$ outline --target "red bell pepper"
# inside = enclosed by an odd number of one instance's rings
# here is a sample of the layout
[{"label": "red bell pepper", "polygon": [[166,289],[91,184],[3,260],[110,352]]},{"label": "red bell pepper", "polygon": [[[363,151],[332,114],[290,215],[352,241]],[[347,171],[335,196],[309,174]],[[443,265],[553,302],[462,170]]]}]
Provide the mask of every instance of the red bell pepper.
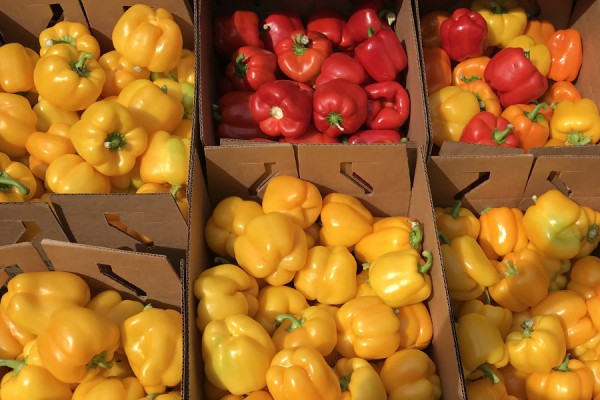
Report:
[{"label": "red bell pepper", "polygon": [[365,125],[371,129],[382,130],[398,130],[408,120],[410,113],[410,101],[409,94],[399,82],[395,81],[389,81],[374,83],[363,87],[367,93],[368,103],[368,110]]},{"label": "red bell pepper", "polygon": [[396,80],[397,75],[407,67],[408,61],[407,55],[395,32],[389,29],[384,29],[374,35],[367,40],[356,46],[355,51],[355,57],[375,81],[379,82]]},{"label": "red bell pepper", "polygon": [[230,81],[234,90],[245,91],[256,91],[262,84],[276,80],[275,73],[277,67],[277,58],[274,53],[260,47],[248,46],[243,46],[236,51],[233,55],[230,62],[226,67],[225,74]]},{"label": "red bell pepper", "polygon": [[465,126],[460,137],[459,141],[487,145],[503,147],[517,147],[519,143],[519,139],[515,132],[513,127],[506,118],[500,116],[498,117],[487,111],[481,111],[472,118],[469,121]]},{"label": "red bell pepper", "polygon": [[322,65],[320,73],[315,82],[315,88],[333,79],[342,78],[349,80],[359,85],[363,84],[366,78],[366,73],[361,64],[352,57],[344,53],[336,52],[327,58]]},{"label": "red bell pepper", "polygon": [[310,93],[295,82],[288,80],[277,80],[263,84],[250,98],[250,109],[254,118],[259,124],[261,130],[266,134],[270,136],[277,136],[296,137],[302,135],[306,130],[310,124],[312,113],[312,98]]},{"label": "red bell pepper", "polygon": [[383,27],[377,11],[373,8],[367,7],[362,7],[355,11],[348,19],[346,26],[346,30],[353,42],[359,44],[369,39],[373,35],[381,31]]},{"label": "red bell pepper", "polygon": [[393,143],[401,142],[402,138],[401,134],[395,130],[363,130],[355,133],[348,137],[347,142],[349,144],[364,144]]},{"label": "red bell pepper", "polygon": [[259,30],[258,28],[259,18],[257,14],[251,11],[243,11],[239,10],[230,15],[221,15],[216,17],[213,29],[213,38],[214,46],[218,54],[228,59],[239,48],[243,46],[250,46],[263,47],[263,44],[259,37]]},{"label": "red bell pepper", "polygon": [[268,137],[261,130],[259,125],[254,118],[250,109],[250,105],[249,100],[252,92],[233,91],[221,96],[217,105],[213,105],[213,115],[216,121],[219,123],[217,131],[220,138],[239,139],[251,139]]},{"label": "red bell pepper", "polygon": [[309,31],[316,31],[324,34],[331,41],[332,45],[343,50],[351,50],[355,45],[346,28],[346,21],[340,13],[332,9],[318,9],[309,16],[306,28]]},{"label": "red bell pepper", "polygon": [[480,13],[472,11],[466,8],[458,8],[452,13],[450,17],[443,21],[440,27],[440,32],[442,47],[451,59],[459,62],[467,58],[472,58],[482,56],[487,46],[487,36],[488,32],[487,23]]},{"label": "red bell pepper", "polygon": [[546,92],[548,85],[548,81],[546,77],[542,75],[525,54],[524,50],[520,48],[504,48],[494,55],[486,66],[484,73],[484,79],[498,95],[501,105],[505,108],[514,104],[527,104],[540,97]]},{"label": "red bell pepper", "polygon": [[299,143],[322,144],[336,144],[340,143],[338,139],[324,134],[317,130],[312,123],[303,134],[297,137],[281,137],[278,142],[287,143]]},{"label": "red bell pepper", "polygon": [[332,54],[332,45],[328,38],[323,34],[319,32],[298,30],[294,32],[289,36],[280,40],[277,45],[276,52],[279,66],[282,72],[289,78],[296,81],[305,83],[310,82],[319,74],[322,65],[326,58]]},{"label": "red bell pepper", "polygon": [[313,97],[313,117],[314,123],[317,129],[329,136],[336,137],[343,133],[348,134],[353,133],[359,130],[365,121],[367,114],[367,95],[365,91],[362,87],[355,83],[345,79],[334,79],[316,88]]},{"label": "red bell pepper", "polygon": [[282,39],[290,36],[292,32],[299,30],[303,30],[304,26],[300,17],[295,11],[289,10],[285,10],[283,11],[271,12],[264,21],[262,35],[261,37],[266,49],[275,53],[276,44]]}]

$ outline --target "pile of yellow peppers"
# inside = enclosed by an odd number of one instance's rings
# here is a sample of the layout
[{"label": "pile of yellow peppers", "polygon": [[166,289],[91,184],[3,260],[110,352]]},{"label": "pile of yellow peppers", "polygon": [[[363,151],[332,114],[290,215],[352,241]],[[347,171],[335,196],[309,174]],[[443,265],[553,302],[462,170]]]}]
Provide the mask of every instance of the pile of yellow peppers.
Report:
[{"label": "pile of yellow peppers", "polygon": [[558,190],[550,190],[534,198],[534,203],[524,211],[509,207],[496,207],[483,210],[478,216],[458,202],[452,208],[436,208],[436,221],[442,244],[442,257],[453,307],[462,366],[469,399],[491,399],[554,400],[559,399],[600,400],[600,259],[593,254],[600,240],[600,212],[577,203]]},{"label": "pile of yellow peppers", "polygon": [[0,384],[0,399],[5,400],[91,400],[98,399],[133,400],[181,400],[179,386],[181,382],[183,358],[182,317],[180,312],[171,309],[155,308],[135,300],[123,299],[116,290],[104,290],[92,297],[88,284],[79,276],[70,272],[48,271],[20,273],[11,279],[0,301],[0,364],[3,368]]},{"label": "pile of yellow peppers", "polygon": [[48,193],[102,193],[125,192],[148,193],[172,193],[185,218],[188,214],[186,192],[190,152],[194,98],[195,54],[184,48],[181,30],[171,14],[163,8],[154,9],[142,4],[136,4],[123,13],[115,25],[112,34],[113,50],[101,54],[99,44],[85,25],[75,22],[63,21],[39,33],[40,52],[36,52],[17,43],[9,43],[0,47],[0,202],[19,202],[37,199],[48,200]]},{"label": "pile of yellow peppers", "polygon": [[261,203],[232,196],[219,201],[205,226],[205,236],[208,246],[218,257],[216,265],[204,270],[195,281],[193,289],[198,302],[196,324],[202,335],[202,355],[204,362],[204,388],[206,400],[265,399],[277,400],[310,399],[332,400],[438,399],[442,396],[441,382],[434,363],[426,352],[432,338],[432,320],[425,302],[431,296],[432,282],[428,272],[432,260],[430,252],[422,250],[423,233],[421,223],[405,216],[375,217],[355,196],[334,192],[323,196],[313,183],[295,177],[282,175],[272,178],[267,185]]}]

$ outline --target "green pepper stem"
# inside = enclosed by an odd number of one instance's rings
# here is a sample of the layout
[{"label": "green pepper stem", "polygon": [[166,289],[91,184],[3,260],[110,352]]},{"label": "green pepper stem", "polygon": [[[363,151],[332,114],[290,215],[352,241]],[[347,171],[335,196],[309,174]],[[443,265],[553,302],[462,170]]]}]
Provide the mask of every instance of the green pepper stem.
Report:
[{"label": "green pepper stem", "polygon": [[495,142],[499,144],[502,144],[506,142],[506,138],[512,131],[514,127],[512,124],[508,124],[506,128],[503,130],[495,129],[492,133],[492,137]]},{"label": "green pepper stem", "polygon": [[21,183],[17,180],[13,178],[7,173],[4,171],[0,171],[0,192],[9,192],[14,186],[23,196],[27,196],[30,192],[30,189],[26,186]]},{"label": "green pepper stem", "polygon": [[91,361],[87,364],[87,369],[92,369],[101,368],[108,369],[112,368],[113,364],[111,361],[107,361],[106,358],[106,354],[107,353],[103,352],[93,357]]},{"label": "green pepper stem", "polygon": [[422,256],[426,259],[426,263],[423,265],[418,267],[418,272],[421,274],[426,274],[429,269],[431,268],[433,259],[432,253],[426,250],[422,252]]},{"label": "green pepper stem", "polygon": [[484,293],[484,304],[489,305],[493,302],[492,301],[488,288],[485,288]]},{"label": "green pepper stem", "polygon": [[310,43],[310,41],[309,37],[305,34],[295,34],[294,36],[293,34],[294,43],[292,47],[293,52],[298,56],[301,56],[306,53],[308,44]]},{"label": "green pepper stem", "polygon": [[518,276],[519,274],[518,266],[516,264],[512,264],[508,259],[507,261],[506,259],[505,264],[507,267],[505,274],[504,273],[505,277]]},{"label": "green pepper stem", "polygon": [[481,80],[481,78],[479,76],[475,75],[468,77],[463,74],[460,75],[460,80],[463,82],[468,83],[479,80]]},{"label": "green pepper stem", "polygon": [[534,322],[532,319],[526,319],[521,325],[521,327],[523,331],[523,336],[526,338],[530,338],[532,334]]},{"label": "green pepper stem", "polygon": [[51,47],[52,45],[59,44],[69,44],[73,46],[76,46],[77,42],[76,41],[73,37],[69,35],[65,35],[56,39],[49,38],[45,39],[44,44],[47,47]]},{"label": "green pepper stem", "polygon": [[530,59],[531,55],[530,54],[530,50],[528,49],[523,49],[524,56],[528,59]]},{"label": "green pepper stem", "polygon": [[369,39],[370,38],[374,35],[375,31],[374,27],[370,26],[367,31],[368,35]]},{"label": "green pepper stem", "polygon": [[474,92],[472,92],[476,98],[478,102],[480,110],[481,111],[486,111],[486,106],[484,101],[478,93]]},{"label": "green pepper stem", "polygon": [[501,380],[491,369],[487,363],[485,363],[481,365],[478,368],[487,378],[491,380],[493,384],[498,384]]},{"label": "green pepper stem", "polygon": [[492,12],[497,15],[504,14],[506,14],[508,10],[496,1],[493,1],[490,3]]},{"label": "green pepper stem", "polygon": [[79,75],[83,77],[87,77],[90,75],[90,71],[86,68],[86,63],[89,59],[94,58],[92,54],[88,52],[84,52],[78,60],[71,63],[71,68]]},{"label": "green pepper stem", "polygon": [[165,393],[151,393],[153,394],[149,394],[145,397],[148,399],[153,400],[157,398],[159,396]]},{"label": "green pepper stem", "polygon": [[0,360],[0,367],[7,367],[13,370],[13,373],[15,376],[19,374],[22,369],[26,364],[26,360]]},{"label": "green pepper stem", "polygon": [[287,328],[286,329],[287,332],[292,332],[302,327],[305,321],[305,318],[298,319],[294,315],[290,314],[281,314],[275,317],[275,326],[280,326],[283,321],[287,319],[291,322],[291,325]]},{"label": "green pepper stem", "polygon": [[119,132],[113,132],[106,136],[104,143],[104,147],[108,150],[112,152],[120,151],[124,148],[127,143],[124,134]]},{"label": "green pepper stem", "polygon": [[586,237],[586,241],[587,239],[588,243],[593,243],[597,241],[600,233],[600,227],[596,224],[592,224],[589,228]]},{"label": "green pepper stem", "polygon": [[235,75],[238,77],[242,78],[246,77],[247,72],[249,68],[248,69],[248,65],[244,62],[246,55],[242,53],[237,56],[234,62]]},{"label": "green pepper stem", "polygon": [[227,259],[223,257],[219,256],[216,256],[213,261],[213,265],[215,266],[225,264],[230,264],[231,262]]},{"label": "green pepper stem", "polygon": [[410,224],[412,228],[410,233],[409,234],[409,243],[412,248],[416,250],[420,247],[423,239],[423,231],[421,228],[420,224],[416,221],[409,221]]},{"label": "green pepper stem", "polygon": [[485,214],[489,212],[493,207],[486,207],[488,208],[484,208],[480,213],[480,216]]},{"label": "green pepper stem", "polygon": [[182,186],[181,184],[175,184],[173,185],[172,185],[170,193],[176,201],[179,201],[178,197],[178,193]]},{"label": "green pepper stem", "polygon": [[396,20],[396,14],[392,11],[387,9],[383,9],[378,12],[378,18],[383,19],[387,22],[388,26],[392,26]]},{"label": "green pepper stem", "polygon": [[450,215],[455,219],[459,217],[459,212],[461,208],[462,204],[462,201],[460,200],[456,200],[454,203],[453,207],[451,209],[448,213]]},{"label": "green pepper stem", "polygon": [[568,368],[569,359],[570,355],[567,352],[563,360],[560,365],[554,368],[554,370],[563,372],[567,372],[570,371],[569,366]]},{"label": "green pepper stem", "polygon": [[370,267],[371,266],[370,263],[362,263],[362,267],[363,271],[366,270],[368,270]]},{"label": "green pepper stem", "polygon": [[447,235],[446,234],[442,232],[438,232],[438,236],[444,245],[445,244],[450,244],[451,242]]},{"label": "green pepper stem", "polygon": [[220,113],[220,109],[218,105],[216,104],[212,104],[211,107],[212,115],[214,119],[217,123],[220,123],[222,121],[222,117]]},{"label": "green pepper stem", "polygon": [[547,109],[548,107],[547,103],[543,102],[537,104],[535,108],[530,112],[526,112],[524,113],[526,117],[530,119],[532,121],[536,121],[536,120],[541,109]]},{"label": "green pepper stem", "polygon": [[344,129],[341,125],[342,121],[343,123],[343,118],[340,113],[334,112],[332,112],[328,114],[326,118],[328,123],[332,126],[336,126],[340,131],[344,131]]},{"label": "green pepper stem", "polygon": [[348,391],[350,389],[348,388],[351,380],[351,376],[349,375],[344,375],[339,378],[340,387],[342,392]]},{"label": "green pepper stem", "polygon": [[567,143],[574,146],[582,146],[591,143],[591,138],[590,136],[586,136],[581,132],[571,132],[566,135],[566,143]]}]

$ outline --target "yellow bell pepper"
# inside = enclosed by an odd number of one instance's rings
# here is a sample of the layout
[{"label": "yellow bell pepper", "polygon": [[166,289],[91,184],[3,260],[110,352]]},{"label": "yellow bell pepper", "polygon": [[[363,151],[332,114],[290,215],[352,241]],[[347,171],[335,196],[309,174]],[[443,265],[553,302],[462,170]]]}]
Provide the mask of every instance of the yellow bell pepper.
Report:
[{"label": "yellow bell pepper", "polygon": [[49,164],[59,157],[65,154],[75,154],[76,150],[71,141],[70,136],[70,130],[71,126],[65,123],[60,122],[56,122],[51,124],[46,132],[33,132],[27,139],[25,146],[30,155],[29,160],[29,167],[34,175],[38,178],[44,180],[46,171]]},{"label": "yellow bell pepper", "polygon": [[337,376],[320,353],[314,349],[307,346],[293,349],[283,349],[274,356],[266,373],[267,386],[274,399],[281,400],[305,399],[340,400],[341,390]]},{"label": "yellow bell pepper", "polygon": [[510,253],[525,248],[529,241],[525,233],[523,226],[523,213],[519,208],[501,207],[485,208],[480,214],[480,232],[478,237],[478,241],[486,256],[490,259],[498,259],[505,256]]},{"label": "yellow bell pepper", "polygon": [[66,154],[58,158],[49,165],[46,172],[46,186],[55,193],[70,193],[74,194],[81,193],[110,193],[111,187],[109,178],[96,170],[93,166],[78,155],[72,154]]},{"label": "yellow bell pepper", "polygon": [[167,183],[171,185],[183,185],[187,184],[188,178],[189,163],[191,148],[191,140],[188,138],[183,138],[174,136],[165,131],[157,131],[149,135],[146,151],[140,157],[140,176],[144,182],[151,183]]},{"label": "yellow bell pepper", "polygon": [[396,400],[409,398],[417,400],[436,400],[442,398],[442,390],[440,378],[436,372],[436,367],[434,363],[428,355],[422,351],[417,349],[404,349],[396,352],[385,359],[379,373],[380,376],[390,400]]},{"label": "yellow bell pepper", "polygon": [[195,65],[196,59],[195,54],[193,51],[183,48],[180,59],[177,65],[174,69],[166,72],[152,72],[151,77],[152,81],[163,78],[168,78],[180,82],[186,82],[193,85],[195,82]]},{"label": "yellow bell pepper", "polygon": [[487,44],[490,46],[506,47],[511,40],[524,32],[528,19],[525,11],[516,0],[474,0],[471,4],[471,10],[480,13],[482,17],[486,20],[488,27]]},{"label": "yellow bell pepper", "polygon": [[456,86],[448,86],[430,94],[429,97],[430,110],[434,144],[440,147],[444,141],[459,141],[461,135],[465,125],[480,111],[479,101],[476,95],[472,92]]},{"label": "yellow bell pepper", "polygon": [[16,359],[23,351],[24,345],[29,341],[34,340],[35,336],[27,332],[25,332],[17,328],[8,317],[2,307],[0,307],[0,359]]},{"label": "yellow bell pepper", "polygon": [[25,146],[28,136],[35,132],[37,117],[35,113],[32,109],[29,102],[22,96],[15,94],[0,92],[0,119],[2,122],[0,125],[0,152],[6,154],[11,157],[16,157],[25,156],[27,153]]},{"label": "yellow bell pepper", "polygon": [[146,306],[143,311],[125,320],[121,326],[121,342],[132,369],[147,393],[164,392],[166,388],[178,385],[181,381],[183,365],[183,352],[182,315],[178,311],[167,309],[154,308]]},{"label": "yellow bell pepper", "polygon": [[119,326],[127,319],[143,311],[144,305],[139,301],[127,299],[123,299],[117,290],[105,290],[92,297],[86,307],[109,319]]},{"label": "yellow bell pepper", "polygon": [[323,199],[323,204],[320,217],[322,227],[320,231],[320,243],[325,246],[338,245],[342,245],[351,249],[359,240],[372,231],[373,217],[371,213],[356,197],[346,194],[333,192],[327,195]]},{"label": "yellow bell pepper", "polygon": [[72,392],[69,384],[62,382],[56,378],[45,368],[41,366],[28,364],[24,361],[10,360],[0,360],[0,366],[5,366],[10,368],[14,371],[5,373],[0,383],[0,398],[4,400],[72,400]]},{"label": "yellow bell pepper", "polygon": [[127,359],[127,356],[123,353],[121,348],[115,354],[112,361],[111,360],[112,366],[109,368],[103,369],[99,375],[103,377],[110,378],[119,378],[136,377]]},{"label": "yellow bell pepper", "polygon": [[275,319],[276,330],[271,336],[277,350],[298,348],[299,347],[311,347],[315,349],[324,356],[328,355],[334,350],[337,339],[337,335],[336,324],[333,315],[323,307],[311,306],[294,315],[290,314],[280,314]]},{"label": "yellow bell pepper", "polygon": [[510,48],[523,48],[526,56],[538,70],[542,75],[546,76],[550,70],[551,60],[551,54],[548,46],[544,43],[537,43],[533,37],[525,34],[523,34],[513,38],[507,43],[505,47]]},{"label": "yellow bell pepper", "polygon": [[[147,400],[145,399],[154,400],[181,400],[181,396],[179,392],[166,392],[168,393],[159,394],[156,397],[152,397],[156,394],[151,394],[139,400]],[[272,399],[266,398],[262,400],[273,400]]]},{"label": "yellow bell pepper", "polygon": [[354,253],[359,262],[366,263],[371,263],[379,256],[389,252],[415,249],[413,250],[420,251],[423,237],[423,232],[419,222],[404,216],[395,216],[378,219],[373,225],[372,231],[357,242],[354,248]]},{"label": "yellow bell pepper", "polygon": [[127,61],[122,55],[115,50],[112,50],[101,55],[98,60],[99,64],[104,70],[106,74],[106,79],[101,94],[102,97],[118,96],[121,91],[130,83],[138,79],[150,79],[150,71],[146,68],[136,66]]},{"label": "yellow bell pepper", "polygon": [[576,358],[584,362],[600,360],[600,332],[593,337],[589,340],[584,343],[569,350],[570,354],[571,354]]},{"label": "yellow bell pepper", "polygon": [[271,179],[266,186],[262,201],[262,207],[265,214],[272,212],[279,212],[287,215],[297,224],[304,229],[312,225],[318,218],[322,208],[323,199],[317,187],[312,183],[293,176],[281,175]]},{"label": "yellow bell pepper", "polygon": [[185,118],[180,121],[180,122],[174,130],[173,129],[172,135],[175,136],[191,139],[192,135],[193,122],[191,119]]},{"label": "yellow bell pepper", "polygon": [[218,388],[225,389],[231,393],[241,395],[255,390],[259,390],[266,386],[267,382],[266,375],[272,360],[276,353],[275,345],[262,325],[243,313],[229,316],[222,320],[215,320],[208,323],[202,336],[202,355],[204,362],[204,369],[207,379]]},{"label": "yellow bell pepper", "polygon": [[339,380],[341,388],[341,400],[386,400],[388,399],[385,387],[378,373],[368,361],[360,358],[342,358],[336,361],[334,370]]},{"label": "yellow bell pepper", "polygon": [[302,228],[294,223],[287,215],[277,212],[274,212],[253,218],[246,225],[243,233],[236,238],[234,245],[235,258],[244,270],[256,278],[264,278],[266,282],[274,286],[284,285],[292,281],[296,272],[304,267],[307,259],[308,250],[306,236]]},{"label": "yellow bell pepper", "polygon": [[154,9],[144,4],[135,4],[122,14],[115,25],[112,32],[112,41],[115,49],[127,59],[131,64],[142,67],[154,72],[166,72],[176,67],[181,57],[183,42],[180,26],[175,22],[171,13],[163,8]]},{"label": "yellow bell pepper", "polygon": [[145,183],[136,189],[136,194],[163,193],[170,193],[175,201],[179,209],[182,216],[187,223],[189,223],[189,203],[187,197],[187,185],[175,185],[152,183]]},{"label": "yellow bell pepper", "polygon": [[490,322],[497,327],[503,340],[505,340],[511,329],[513,321],[513,313],[508,309],[498,305],[491,304],[491,299],[488,293],[485,291],[485,303],[478,299],[474,299],[466,301],[460,305],[458,312],[458,317],[471,313],[477,313],[485,316]]},{"label": "yellow bell pepper", "polygon": [[138,400],[146,395],[143,387],[135,377],[127,377],[122,379],[116,378],[107,378],[98,376],[90,381],[79,384],[73,393],[72,400],[117,400]]},{"label": "yellow bell pepper", "polygon": [[174,91],[164,91],[158,86],[151,81],[146,79],[138,79],[131,82],[121,90],[117,98],[117,101],[129,108],[137,121],[145,128],[148,133],[152,133],[158,131],[172,132],[184,117],[184,107],[182,101],[181,93]]},{"label": "yellow bell pepper", "polygon": [[234,248],[235,239],[244,232],[244,228],[249,221],[256,217],[264,214],[261,205],[255,201],[245,200],[236,196],[230,196],[220,201],[215,207],[205,226],[205,238],[208,246],[216,255],[235,257]]},{"label": "yellow bell pepper", "polygon": [[385,253],[377,258],[368,266],[369,274],[369,281],[376,294],[387,304],[393,307],[400,307],[424,301],[428,299],[431,294],[432,287],[431,278],[428,273],[432,263],[432,256],[430,252],[426,251],[422,253],[426,260],[424,263],[419,254],[413,249],[404,251],[396,251]]},{"label": "yellow bell pepper", "polygon": [[356,275],[356,293],[355,297],[372,296],[378,296],[374,290],[370,284],[369,279],[369,269],[363,269],[360,273]]},{"label": "yellow bell pepper", "polygon": [[582,362],[578,360],[570,359],[568,353],[562,363],[554,369],[548,373],[542,374],[530,374],[526,381],[526,392],[528,400],[543,400],[550,399],[554,400],[589,399],[593,398],[594,378],[592,371]]},{"label": "yellow bell pepper", "polygon": [[561,142],[567,145],[580,145],[595,144],[600,141],[600,114],[597,104],[591,99],[587,98],[583,98],[578,100],[563,100],[558,103],[554,109],[553,115],[550,124],[550,138]]},{"label": "yellow bell pepper", "polygon": [[494,375],[486,376],[480,379],[471,380],[467,381],[466,386],[467,398],[471,399],[510,400],[518,400],[518,398],[509,394],[501,372],[497,369],[493,367],[489,367],[493,374]]},{"label": "yellow bell pepper", "polygon": [[33,50],[18,43],[8,43],[0,46],[0,91],[8,93],[35,92],[35,86],[33,80],[33,71],[36,63],[39,57]]},{"label": "yellow bell pepper", "polygon": [[187,82],[181,82],[166,78],[161,78],[152,82],[164,92],[168,94],[171,97],[180,101],[184,109],[184,119],[192,119],[194,111],[195,97],[194,85]]},{"label": "yellow bell pepper", "polygon": [[600,264],[600,258],[593,256],[586,256],[577,260],[571,269],[570,280],[567,288],[576,292],[585,299],[589,315],[595,328],[600,330],[600,277],[598,271]]},{"label": "yellow bell pepper", "polygon": [[0,153],[0,202],[13,201],[22,202],[30,199],[34,197],[37,186],[35,179],[31,171],[24,164],[17,162],[13,162],[6,154]]},{"label": "yellow bell pepper", "polygon": [[50,315],[47,326],[39,335],[37,339],[37,349],[41,362],[60,381],[71,384],[87,381],[100,373],[102,368],[110,368],[110,362],[120,345],[120,339],[119,328],[114,322],[90,309],[74,305],[69,305],[58,309]]},{"label": "yellow bell pepper", "polygon": [[[273,400],[273,397],[268,392],[263,390],[254,391],[244,395],[238,395],[228,394],[219,398],[218,400]],[[208,400],[212,399],[209,396],[207,399]]]},{"label": "yellow bell pepper", "polygon": [[258,295],[259,289],[256,279],[237,266],[230,264],[221,264],[204,270],[193,283],[194,296],[198,299],[196,325],[201,332],[211,320],[221,320],[230,315],[241,314],[253,317],[258,309]]},{"label": "yellow bell pepper", "polygon": [[69,44],[58,44],[49,48],[36,64],[34,71],[34,83],[41,97],[56,106],[69,111],[76,111],[83,110],[96,101],[100,95],[107,75],[90,52],[80,52],[73,46]]},{"label": "yellow bell pepper", "polygon": [[60,44],[67,44],[75,47],[78,51],[91,53],[93,58],[97,60],[100,56],[100,47],[96,39],[85,25],[78,22],[66,21],[60,21],[52,26],[43,30],[38,36],[40,47],[40,56],[44,56],[53,45]]},{"label": "yellow bell pepper", "polygon": [[585,206],[581,206],[582,218],[579,219],[578,224],[582,225],[582,228],[584,232],[584,236],[579,253],[574,258],[579,258],[590,255],[598,246],[600,243],[600,212],[596,211],[589,207]]},{"label": "yellow bell pepper", "polygon": [[288,286],[273,286],[267,285],[259,290],[258,298],[258,309],[253,319],[260,323],[270,336],[275,330],[275,319],[278,315],[285,314],[296,314],[309,307],[306,298],[297,290]]},{"label": "yellow bell pepper", "polygon": [[435,215],[438,232],[443,232],[450,241],[457,237],[466,235],[471,236],[475,239],[478,237],[480,228],[479,218],[473,214],[473,212],[462,206],[462,202],[458,199],[452,207],[443,208],[439,207],[434,208]]},{"label": "yellow bell pepper", "polygon": [[396,315],[400,322],[400,343],[398,349],[405,349],[414,348],[424,350],[431,342],[433,334],[433,326],[431,316],[425,304],[421,302],[401,307],[394,310]]},{"label": "yellow bell pepper", "polygon": [[308,250],[307,259],[304,267],[296,272],[294,279],[294,287],[298,290],[309,300],[316,300],[321,303],[326,304],[342,304],[355,297],[356,291],[356,270],[357,266],[355,258],[349,250],[344,246],[315,246]]},{"label": "yellow bell pepper", "polygon": [[145,129],[137,123],[132,113],[124,106],[116,102],[108,101],[98,101],[88,107],[83,113],[80,120],[71,127],[70,136],[73,144],[79,155],[94,167],[98,171],[107,176],[116,176],[125,174],[132,170],[137,158],[145,151],[148,144],[148,135]]},{"label": "yellow bell pepper", "polygon": [[398,348],[401,339],[400,322],[396,316],[393,308],[382,301],[378,296],[366,296],[353,299],[342,305],[336,314],[336,321],[338,332],[338,338],[335,350],[342,356],[347,358],[360,357],[368,360],[385,358],[393,354]]},{"label": "yellow bell pepper", "polygon": [[34,129],[39,132],[47,132],[52,124],[57,123],[63,123],[69,126],[71,126],[79,120],[79,114],[74,111],[68,111],[53,105],[47,101],[40,97],[39,96],[38,102],[33,106],[33,110],[37,117],[37,122]]},{"label": "yellow bell pepper", "polygon": [[568,260],[562,260],[550,256],[541,252],[533,246],[533,244],[529,243],[526,249],[521,250],[520,253],[522,258],[528,258],[538,260],[541,262],[550,280],[549,291],[564,289],[567,285],[567,275],[571,268],[571,262]]}]

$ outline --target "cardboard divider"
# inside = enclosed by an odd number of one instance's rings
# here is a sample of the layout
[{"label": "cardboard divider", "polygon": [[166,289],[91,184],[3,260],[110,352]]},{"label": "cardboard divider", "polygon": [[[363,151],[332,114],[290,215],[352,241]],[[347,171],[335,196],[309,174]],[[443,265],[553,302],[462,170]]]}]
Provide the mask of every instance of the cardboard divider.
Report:
[{"label": "cardboard divider", "polygon": [[0,267],[6,274],[0,274],[0,287],[4,286],[11,276],[6,272],[7,267],[17,266],[22,272],[42,272],[48,270],[48,266],[41,255],[32,244],[28,242],[20,243],[0,246]]}]

